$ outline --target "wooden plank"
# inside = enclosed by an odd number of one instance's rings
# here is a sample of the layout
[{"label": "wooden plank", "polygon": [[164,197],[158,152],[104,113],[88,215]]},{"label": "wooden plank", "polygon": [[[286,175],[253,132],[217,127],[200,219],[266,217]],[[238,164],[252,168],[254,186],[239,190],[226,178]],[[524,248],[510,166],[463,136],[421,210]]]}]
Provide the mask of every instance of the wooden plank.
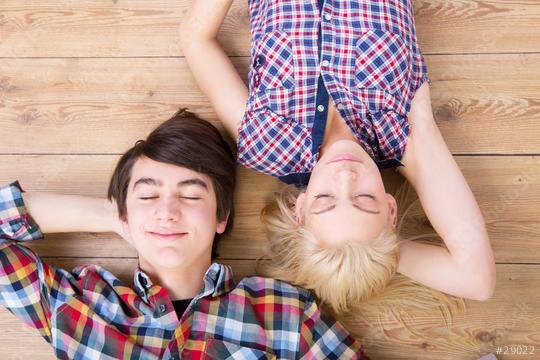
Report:
[{"label": "wooden plank", "polygon": [[[134,0],[110,1],[83,0],[79,1],[67,0],[30,0],[23,3],[16,0],[3,0],[0,6],[0,57],[123,57],[180,56],[179,25],[191,2],[187,0],[154,0],[150,2]],[[222,29],[221,43],[231,55],[248,55],[250,46],[249,19],[246,1],[236,0]]]},{"label": "wooden plank", "polygon": [[[157,0],[150,2],[132,0],[114,1],[30,0],[23,3],[16,0],[3,0],[0,9],[0,57],[116,57],[181,56],[178,27],[190,3],[188,0]],[[416,0],[414,4],[418,36],[423,52],[428,54],[535,52],[540,50],[540,31],[536,25],[540,18],[540,7],[537,1],[531,0],[517,2],[506,0],[438,0],[434,1]],[[228,53],[237,56],[248,56],[250,44],[248,2],[243,0],[236,0],[224,23],[219,39]]]},{"label": "wooden plank", "polygon": [[[197,87],[184,60],[180,59],[11,59],[0,61],[0,153],[121,153],[138,139],[145,137],[149,131],[168,118],[180,107],[188,107],[223,129],[207,100]],[[540,54],[528,55],[427,56],[428,69],[432,80],[432,106],[439,126],[452,152],[458,154],[527,154],[538,153],[540,146],[540,89],[537,85],[540,81]],[[241,74],[247,74],[249,59],[235,57],[233,61]],[[7,136],[3,134],[24,134],[24,140],[17,136]]]},{"label": "wooden plank", "polygon": [[[491,156],[487,157],[456,157],[476,197],[484,214],[497,262],[539,263],[540,251],[540,157],[530,156]],[[28,155],[0,155],[0,184],[19,178],[26,191],[47,191],[96,196],[104,196],[110,174],[118,157],[103,155],[84,156]],[[271,200],[273,193],[281,186],[277,180],[242,168],[238,173],[238,184],[235,201],[237,213],[234,230],[230,236],[222,240],[220,251],[221,257],[227,259],[254,259],[264,254],[265,238],[259,222],[260,209]],[[115,257],[136,256],[135,251],[118,238],[109,234],[84,234],[54,235],[47,235],[47,240],[32,244],[32,248],[43,256],[98,257]],[[430,234],[433,230],[417,202],[405,221],[404,235]],[[403,180],[390,172],[385,175],[390,191],[392,185]],[[416,197],[413,193],[409,201]]]},{"label": "wooden plank", "polygon": [[433,81],[431,92],[433,112],[438,125],[449,147],[453,153],[465,154],[470,153],[483,154],[537,154],[540,149],[539,124],[540,118],[540,92],[537,85],[540,80],[540,73],[539,69],[540,55],[521,55],[457,56],[431,56],[426,58],[429,75]]},{"label": "wooden plank", "polygon": [[[513,344],[530,347],[535,346],[537,355],[540,336],[540,315],[537,310],[540,305],[540,270],[538,265],[502,265],[497,265],[498,277],[497,289],[493,298],[486,302],[467,301],[467,313],[456,312],[451,326],[445,326],[436,309],[420,312],[403,308],[410,316],[406,316],[408,328],[400,327],[388,313],[381,314],[382,320],[387,328],[384,334],[374,326],[369,328],[350,317],[346,320],[350,330],[359,336],[372,359],[468,359],[475,360],[485,353],[496,352],[497,346],[509,346]],[[0,312],[0,344],[3,359],[54,359],[50,347],[35,332],[24,325],[6,310],[2,308]],[[134,259],[126,259],[120,263],[117,259],[50,259],[51,263],[68,269],[80,264],[88,262],[98,263],[111,271],[129,279],[136,263]],[[252,273],[253,261],[228,261],[239,277]],[[536,359],[535,355],[503,355],[498,359]]]},{"label": "wooden plank", "polygon": [[208,116],[212,111],[206,99],[198,89],[184,60],[176,59],[25,59],[21,60],[5,60],[0,63],[0,122],[2,134],[25,133],[25,140],[16,142],[3,135],[0,152],[17,153],[121,153],[139,139],[146,137],[151,130],[174,114],[179,108],[187,106],[201,116],[215,120],[215,116]]},{"label": "wooden plank", "polygon": [[490,0],[486,1],[476,0],[415,0],[415,19],[418,37],[422,51],[427,54],[485,53],[515,53],[538,52],[540,43],[540,32],[537,25],[540,18],[540,3],[535,0],[518,1],[506,0]]}]

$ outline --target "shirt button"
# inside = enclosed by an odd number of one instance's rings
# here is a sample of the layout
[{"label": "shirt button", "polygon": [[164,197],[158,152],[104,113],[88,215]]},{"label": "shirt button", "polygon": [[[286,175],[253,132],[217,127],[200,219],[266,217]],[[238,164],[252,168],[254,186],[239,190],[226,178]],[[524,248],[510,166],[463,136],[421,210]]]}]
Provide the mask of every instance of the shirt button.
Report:
[{"label": "shirt button", "polygon": [[321,65],[324,67],[328,67],[330,63],[329,62],[328,60],[323,60],[325,61],[322,61]]},{"label": "shirt button", "polygon": [[324,16],[324,19],[329,22],[330,21],[332,20],[332,15],[328,13],[327,12]]},{"label": "shirt button", "polygon": [[264,64],[265,60],[265,59],[263,55],[258,55],[254,60],[254,65],[253,65],[255,69],[257,69],[261,67]]},{"label": "shirt button", "polygon": [[317,108],[317,109],[319,112],[323,112],[325,109],[326,108],[322,105],[319,105]]},{"label": "shirt button", "polygon": [[165,313],[167,309],[167,306],[165,304],[161,304],[160,306],[159,304],[159,310],[161,313]]},{"label": "shirt button", "polygon": [[339,110],[343,110],[344,106],[342,103],[340,103],[337,105],[337,109]]}]

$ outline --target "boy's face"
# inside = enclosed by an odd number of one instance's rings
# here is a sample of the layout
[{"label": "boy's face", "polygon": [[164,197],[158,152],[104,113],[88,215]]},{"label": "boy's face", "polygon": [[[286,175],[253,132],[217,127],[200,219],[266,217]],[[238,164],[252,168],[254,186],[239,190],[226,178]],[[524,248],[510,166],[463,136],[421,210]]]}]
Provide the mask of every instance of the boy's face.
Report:
[{"label": "boy's face", "polygon": [[127,218],[123,221],[124,231],[129,234],[132,243],[138,252],[141,268],[146,270],[171,271],[184,269],[210,262],[212,245],[215,233],[222,233],[226,226],[226,220],[218,222],[216,198],[212,183],[209,177],[186,168],[154,161],[143,156],[136,161],[133,167],[126,200]]}]

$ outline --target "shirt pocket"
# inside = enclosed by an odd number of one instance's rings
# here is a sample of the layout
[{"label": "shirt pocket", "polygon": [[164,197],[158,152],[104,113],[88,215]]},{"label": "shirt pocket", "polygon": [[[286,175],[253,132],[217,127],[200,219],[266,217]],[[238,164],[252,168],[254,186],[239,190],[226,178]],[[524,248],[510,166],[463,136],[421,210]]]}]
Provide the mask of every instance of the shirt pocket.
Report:
[{"label": "shirt pocket", "polygon": [[258,110],[266,108],[281,116],[289,117],[295,104],[294,93],[295,89],[294,60],[293,52],[291,42],[289,36],[284,31],[273,31],[273,32],[254,34],[255,38],[250,69],[249,83],[250,85],[250,94],[248,110]]},{"label": "shirt pocket", "polygon": [[401,37],[389,31],[377,30],[369,30],[361,35],[356,44],[355,75],[355,88],[368,89],[383,91],[399,98],[403,98],[410,81],[412,62],[411,55],[411,51]]},{"label": "shirt pocket", "polygon": [[238,161],[246,167],[274,176],[282,176],[292,173],[303,171],[310,154],[312,143],[307,128],[275,113],[267,108],[254,111],[248,111],[240,128],[238,139]]},{"label": "shirt pocket", "polygon": [[261,360],[273,360],[278,358],[272,353],[256,349],[245,347],[232,343],[226,341],[213,339],[205,340],[204,360],[209,360]]},{"label": "shirt pocket", "polygon": [[254,41],[254,51],[252,55],[250,83],[251,88],[254,92],[258,92],[281,88],[289,89],[295,87],[294,74],[294,60],[291,42],[287,33],[280,31],[274,31],[269,33],[255,34],[254,37],[259,39]]}]

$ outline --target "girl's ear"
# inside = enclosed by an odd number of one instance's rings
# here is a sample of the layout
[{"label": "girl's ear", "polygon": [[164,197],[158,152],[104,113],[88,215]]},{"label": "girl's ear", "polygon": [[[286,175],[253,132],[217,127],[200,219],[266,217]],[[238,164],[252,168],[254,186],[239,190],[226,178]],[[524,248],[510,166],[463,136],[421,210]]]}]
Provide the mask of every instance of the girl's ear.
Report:
[{"label": "girl's ear", "polygon": [[387,199],[386,198],[389,209],[393,229],[395,229],[397,225],[397,204],[395,198],[391,195],[387,193],[386,195]]},{"label": "girl's ear", "polygon": [[296,219],[297,224],[301,224],[303,220],[304,212],[303,213],[305,198],[305,193],[303,192],[297,196],[294,206],[294,211]]}]

